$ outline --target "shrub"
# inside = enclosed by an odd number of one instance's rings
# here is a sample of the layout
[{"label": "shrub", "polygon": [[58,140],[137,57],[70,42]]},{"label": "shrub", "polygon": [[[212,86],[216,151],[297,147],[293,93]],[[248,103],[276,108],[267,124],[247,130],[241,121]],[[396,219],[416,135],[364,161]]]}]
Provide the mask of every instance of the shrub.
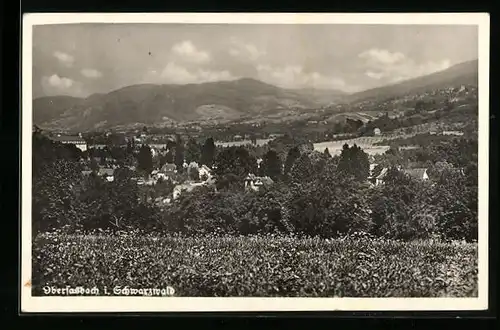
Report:
[{"label": "shrub", "polygon": [[247,192],[239,191],[230,191],[216,192],[206,189],[199,189],[182,195],[172,208],[166,211],[164,217],[165,228],[188,235],[192,235],[211,232],[231,234],[250,234],[274,232],[288,232],[292,230],[283,213],[283,199],[280,198],[280,194],[275,191]]},{"label": "shrub", "polygon": [[372,225],[369,214],[369,206],[361,191],[361,186],[351,178],[340,175],[328,180],[306,184],[299,184],[294,187],[287,205],[290,213],[290,220],[296,231],[306,235],[314,236],[317,235],[324,237],[333,237],[340,233],[349,233],[357,231],[370,231]]}]

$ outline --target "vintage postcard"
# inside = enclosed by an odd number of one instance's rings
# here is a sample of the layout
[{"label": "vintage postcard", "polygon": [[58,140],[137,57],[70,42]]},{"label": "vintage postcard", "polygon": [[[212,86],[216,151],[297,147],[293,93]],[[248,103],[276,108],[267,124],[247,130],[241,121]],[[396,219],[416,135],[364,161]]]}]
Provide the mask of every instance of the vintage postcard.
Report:
[{"label": "vintage postcard", "polygon": [[388,14],[207,14],[26,14],[22,19],[22,235],[21,312],[336,311],[479,310],[488,309],[489,15],[480,13]]}]

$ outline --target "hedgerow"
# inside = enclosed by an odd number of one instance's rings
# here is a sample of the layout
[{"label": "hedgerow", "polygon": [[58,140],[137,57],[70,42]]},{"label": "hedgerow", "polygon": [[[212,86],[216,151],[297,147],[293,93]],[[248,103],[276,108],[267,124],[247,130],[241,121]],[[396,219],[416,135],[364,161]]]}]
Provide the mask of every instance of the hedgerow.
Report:
[{"label": "hedgerow", "polygon": [[169,285],[175,289],[175,296],[216,296],[347,297],[453,297],[477,296],[477,245],[466,243],[459,244],[436,242],[430,240],[407,242],[377,238],[348,236],[336,239],[302,238],[291,236],[262,235],[256,236],[220,236],[205,234],[198,237],[164,236],[131,232],[120,235],[97,234],[67,235],[59,232],[39,234],[34,240],[33,279],[33,295],[42,295],[44,286],[64,286],[105,287],[126,286],[136,288],[164,288]]}]

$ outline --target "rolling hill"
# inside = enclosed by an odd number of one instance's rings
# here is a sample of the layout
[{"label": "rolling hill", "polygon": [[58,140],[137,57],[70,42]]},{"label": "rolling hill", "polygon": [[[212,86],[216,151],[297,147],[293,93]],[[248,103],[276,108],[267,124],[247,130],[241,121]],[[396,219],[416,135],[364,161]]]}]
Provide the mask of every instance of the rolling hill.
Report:
[{"label": "rolling hill", "polygon": [[[87,130],[141,123],[148,124],[152,123],[212,120],[216,119],[227,120],[235,119],[245,116],[258,117],[288,109],[299,109],[316,108],[339,97],[342,93],[335,91],[328,91],[314,92],[303,90],[287,90],[249,78],[245,78],[233,81],[223,81],[198,84],[176,85],[162,85],[146,84],[129,86],[106,94],[95,94],[85,98],[76,98],[59,96],[38,98],[33,101],[34,122],[41,127],[50,129]],[[317,98],[317,93],[322,93],[322,98]]]},{"label": "rolling hill", "polygon": [[79,105],[84,99],[68,96],[54,96],[52,97],[44,97],[38,98],[33,100],[33,109],[35,110],[33,113],[33,121],[36,123],[42,123],[50,121],[63,115],[65,111],[72,107]]},{"label": "rolling hill", "polygon": [[[474,60],[456,65],[442,71],[390,85],[363,91],[349,95],[339,91],[312,89],[284,89],[250,78],[228,81],[181,85],[165,85],[145,84],[128,86],[105,94],[94,94],[86,98],[79,98],[64,96],[42,97],[33,100],[34,123],[45,129],[62,129],[72,131],[86,131],[100,128],[127,127],[141,125],[189,122],[226,122],[240,119],[259,121],[263,119],[298,118],[320,108],[326,110],[341,102],[354,104],[359,102],[395,98],[410,94],[417,94],[436,89],[478,84],[478,61]],[[359,118],[355,110],[351,110],[353,118]],[[365,108],[361,112],[365,113],[371,109]]]},{"label": "rolling hill", "polygon": [[338,90],[321,89],[309,88],[305,88],[301,89],[290,89],[291,92],[302,96],[308,98],[312,98],[319,104],[324,104],[329,105],[327,104],[335,103],[341,99],[341,98],[346,97],[348,93]]},{"label": "rolling hill", "polygon": [[387,98],[396,97],[411,93],[414,94],[432,90],[437,88],[452,87],[463,85],[478,85],[478,59],[466,62],[460,63],[442,71],[404,81],[394,84],[367,90],[345,96],[345,101],[351,102],[356,101],[362,101],[377,98]]}]

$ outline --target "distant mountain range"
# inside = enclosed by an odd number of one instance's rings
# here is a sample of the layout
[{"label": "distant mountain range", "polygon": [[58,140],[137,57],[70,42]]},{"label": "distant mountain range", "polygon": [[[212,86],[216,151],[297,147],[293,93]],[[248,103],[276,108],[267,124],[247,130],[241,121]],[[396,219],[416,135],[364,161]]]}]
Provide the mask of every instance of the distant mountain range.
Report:
[{"label": "distant mountain range", "polygon": [[478,86],[478,59],[466,62],[460,63],[442,71],[404,81],[394,84],[367,90],[348,95],[344,100],[351,101],[359,101],[377,98],[385,98],[396,97],[411,93],[420,93],[425,91],[449,86],[470,85]]},{"label": "distant mountain range", "polygon": [[106,94],[95,94],[85,98],[79,98],[64,96],[44,97],[38,98],[33,101],[34,122],[42,127],[55,128],[64,128],[70,130],[84,130],[136,123],[148,124],[162,122],[197,121],[213,119],[236,119],[243,116],[258,116],[281,111],[285,109],[311,109],[316,108],[326,103],[332,103],[344,94],[338,91],[321,91],[284,89],[252,79],[245,78],[240,80],[214,82],[198,84],[176,85],[158,85],[150,84],[134,85],[119,89]]},{"label": "distant mountain range", "polygon": [[461,84],[477,84],[478,60],[460,64],[443,71],[388,86],[373,89],[349,95],[340,91],[308,89],[284,89],[250,78],[228,81],[181,85],[165,85],[145,84],[128,86],[105,94],[94,94],[86,98],[79,98],[67,96],[54,96],[37,98],[33,100],[34,123],[45,129],[63,129],[73,131],[83,131],[95,129],[134,125],[213,120],[233,120],[243,117],[261,117],[272,116],[288,110],[306,112],[341,101],[347,102],[383,97],[391,97],[432,88]]}]

